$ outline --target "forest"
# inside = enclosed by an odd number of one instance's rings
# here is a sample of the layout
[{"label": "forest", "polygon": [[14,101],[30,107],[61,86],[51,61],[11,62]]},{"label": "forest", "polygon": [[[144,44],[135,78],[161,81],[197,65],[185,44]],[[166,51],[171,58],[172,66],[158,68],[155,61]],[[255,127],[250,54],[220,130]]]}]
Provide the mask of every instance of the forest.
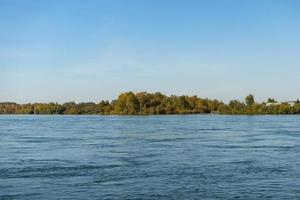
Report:
[{"label": "forest", "polygon": [[287,102],[279,103],[270,98],[265,102],[260,103],[256,102],[253,95],[248,95],[243,102],[236,100],[232,100],[227,104],[221,101],[214,99],[201,98],[196,96],[178,96],[174,95],[168,96],[158,92],[154,93],[140,92],[136,93],[130,92],[126,92],[119,95],[117,99],[110,102],[102,100],[98,103],[91,102],[83,103],[68,102],[63,104],[53,103],[34,103],[20,104],[9,102],[4,102],[0,103],[0,114],[45,114],[49,115],[53,114],[66,115],[135,115],[153,115],[158,114],[162,115],[167,114],[219,114],[242,115],[282,114],[300,114],[300,104],[299,99],[292,104]]}]

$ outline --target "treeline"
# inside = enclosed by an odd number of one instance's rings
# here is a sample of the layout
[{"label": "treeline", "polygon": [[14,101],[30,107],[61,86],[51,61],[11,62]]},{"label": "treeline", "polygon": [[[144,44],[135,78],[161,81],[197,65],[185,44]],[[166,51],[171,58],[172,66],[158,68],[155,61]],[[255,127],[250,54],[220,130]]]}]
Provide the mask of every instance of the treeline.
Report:
[{"label": "treeline", "polygon": [[253,95],[246,96],[244,103],[234,99],[227,104],[226,104],[221,101],[201,98],[194,96],[177,96],[173,95],[169,96],[164,95],[158,92],[154,93],[141,92],[137,93],[129,92],[124,92],[117,99],[110,102],[108,101],[102,101],[98,103],[89,102],[87,103],[78,103],[70,102],[62,104],[54,103],[47,103],[21,104],[6,102],[0,103],[0,114],[87,114],[110,115],[141,115],[164,114],[207,114],[211,113],[222,114],[243,114],[247,115],[262,114],[300,114],[300,103],[298,99],[293,105],[286,103],[276,103],[275,99],[270,99],[266,102],[260,103],[255,102]]}]

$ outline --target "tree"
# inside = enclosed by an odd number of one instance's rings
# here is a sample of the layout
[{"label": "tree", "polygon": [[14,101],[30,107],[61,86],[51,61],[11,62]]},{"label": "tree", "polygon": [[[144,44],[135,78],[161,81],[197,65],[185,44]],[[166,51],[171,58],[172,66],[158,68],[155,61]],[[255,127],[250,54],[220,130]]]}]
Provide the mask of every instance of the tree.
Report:
[{"label": "tree", "polygon": [[267,103],[276,103],[276,100],[273,98],[268,98]]},{"label": "tree", "polygon": [[133,92],[124,92],[126,93],[122,93],[114,103],[114,113],[117,114],[138,114],[139,112],[139,102],[137,98]]},{"label": "tree", "polygon": [[234,114],[244,112],[244,110],[245,104],[240,102],[241,101],[235,100],[231,100],[228,105],[229,105],[231,112],[231,114]]},{"label": "tree", "polygon": [[254,104],[255,103],[254,98],[255,97],[251,94],[249,95],[245,98],[245,102],[247,106],[250,106]]}]

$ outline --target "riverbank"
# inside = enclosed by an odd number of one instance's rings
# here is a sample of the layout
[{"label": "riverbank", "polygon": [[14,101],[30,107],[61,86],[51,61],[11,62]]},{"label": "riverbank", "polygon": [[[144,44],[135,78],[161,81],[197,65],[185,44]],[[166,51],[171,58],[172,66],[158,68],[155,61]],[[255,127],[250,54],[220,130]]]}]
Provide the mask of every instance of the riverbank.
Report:
[{"label": "riverbank", "polygon": [[248,95],[243,102],[236,100],[231,100],[227,104],[219,100],[215,99],[202,98],[195,96],[190,96],[184,95],[180,96],[172,95],[168,96],[158,92],[154,93],[141,92],[137,93],[129,92],[121,93],[116,100],[108,101],[103,100],[98,103],[90,102],[81,103],[69,102],[60,104],[58,103],[35,103],[19,104],[11,102],[6,102],[0,103],[0,114],[45,114],[50,115],[54,114],[61,115],[153,115],[192,114],[212,114],[247,115],[264,115],[269,114],[273,115],[292,114],[300,114],[300,104],[299,100],[292,102],[278,103],[273,99],[269,99],[265,102],[260,103],[256,102],[253,95]]}]

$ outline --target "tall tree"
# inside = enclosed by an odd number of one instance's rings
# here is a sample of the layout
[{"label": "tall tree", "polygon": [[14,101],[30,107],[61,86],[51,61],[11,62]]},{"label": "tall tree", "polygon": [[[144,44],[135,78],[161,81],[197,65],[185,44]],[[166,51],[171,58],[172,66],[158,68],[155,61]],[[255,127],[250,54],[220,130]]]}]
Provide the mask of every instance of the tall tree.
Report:
[{"label": "tall tree", "polygon": [[247,106],[249,106],[253,105],[255,101],[254,100],[254,96],[251,94],[249,95],[245,98],[245,102]]}]

